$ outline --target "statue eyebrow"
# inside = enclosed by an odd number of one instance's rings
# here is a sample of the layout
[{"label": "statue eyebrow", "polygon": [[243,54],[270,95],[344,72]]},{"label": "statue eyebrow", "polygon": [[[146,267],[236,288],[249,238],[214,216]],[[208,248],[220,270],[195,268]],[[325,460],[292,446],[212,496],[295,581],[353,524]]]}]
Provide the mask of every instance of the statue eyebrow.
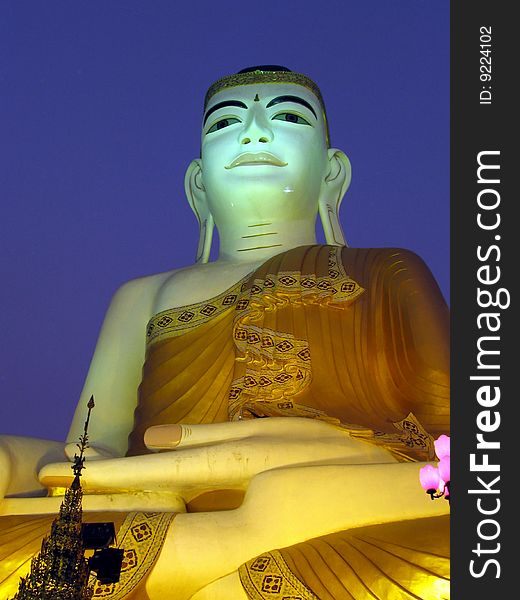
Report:
[{"label": "statue eyebrow", "polygon": [[247,105],[240,101],[233,100],[225,101],[216,104],[207,111],[203,121],[204,126],[208,118],[212,113],[221,108],[228,106],[233,106],[248,109]]},{"label": "statue eyebrow", "polygon": [[304,106],[310,110],[317,120],[316,113],[312,106],[305,100],[297,96],[289,95],[280,96],[276,97],[269,102],[265,107],[268,108],[277,104],[284,102],[291,102],[300,104]]}]

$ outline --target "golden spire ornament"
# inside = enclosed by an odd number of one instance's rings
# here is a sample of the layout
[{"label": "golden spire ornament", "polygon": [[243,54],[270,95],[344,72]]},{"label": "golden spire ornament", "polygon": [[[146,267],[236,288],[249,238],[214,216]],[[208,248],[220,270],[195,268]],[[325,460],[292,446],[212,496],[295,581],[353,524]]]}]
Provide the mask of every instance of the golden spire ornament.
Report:
[{"label": "golden spire ornament", "polygon": [[94,398],[92,395],[87,405],[88,411],[83,433],[77,445],[80,451],[79,455],[75,454],[72,469],[75,475],[71,486],[67,489],[58,515],[52,523],[50,535],[43,539],[40,552],[32,559],[30,574],[21,578],[18,591],[12,600],[91,600],[93,593],[93,587],[89,585],[90,568],[84,554],[84,548],[82,536],[82,491],[80,480],[85,461],[84,452],[88,445],[88,425],[91,411],[94,406]]}]

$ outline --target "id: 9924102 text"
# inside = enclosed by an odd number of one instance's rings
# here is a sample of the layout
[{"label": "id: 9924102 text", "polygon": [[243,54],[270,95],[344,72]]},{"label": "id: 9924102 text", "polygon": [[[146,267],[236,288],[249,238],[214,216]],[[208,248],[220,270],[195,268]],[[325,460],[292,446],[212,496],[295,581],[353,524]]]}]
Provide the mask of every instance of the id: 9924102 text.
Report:
[{"label": "id: 9924102 text", "polygon": [[479,97],[479,103],[482,105],[490,105],[492,102],[492,88],[491,84],[492,78],[492,26],[480,26],[480,75],[481,87]]}]

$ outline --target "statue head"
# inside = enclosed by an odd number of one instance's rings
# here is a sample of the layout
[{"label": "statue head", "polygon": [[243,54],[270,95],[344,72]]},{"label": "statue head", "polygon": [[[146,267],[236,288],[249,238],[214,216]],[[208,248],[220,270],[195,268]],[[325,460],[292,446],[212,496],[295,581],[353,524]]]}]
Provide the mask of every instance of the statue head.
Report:
[{"label": "statue head", "polygon": [[279,66],[260,66],[246,69],[218,80],[210,86],[205,98],[201,143],[201,157],[193,160],[188,168],[185,179],[186,194],[199,222],[200,234],[197,262],[208,262],[214,224],[221,234],[244,222],[265,221],[313,225],[319,212],[327,243],[341,245],[345,242],[338,215],[340,203],[349,185],[351,175],[350,162],[343,152],[330,146],[325,106],[318,86],[308,77]]}]

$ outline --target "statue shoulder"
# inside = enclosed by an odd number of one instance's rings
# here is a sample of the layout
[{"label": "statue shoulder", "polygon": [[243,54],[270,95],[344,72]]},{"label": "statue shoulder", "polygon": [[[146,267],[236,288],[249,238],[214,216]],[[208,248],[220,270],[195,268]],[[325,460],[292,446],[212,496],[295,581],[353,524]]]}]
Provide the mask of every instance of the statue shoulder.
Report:
[{"label": "statue shoulder", "polygon": [[405,272],[412,279],[433,279],[433,275],[424,260],[416,253],[410,250],[402,248],[356,248],[344,247],[342,251],[342,261],[348,274],[355,279],[362,285],[366,284],[383,275],[387,276],[393,273],[397,274]]},{"label": "statue shoulder", "polygon": [[131,321],[143,327],[154,314],[153,310],[155,301],[161,287],[177,270],[172,270],[146,276],[134,278],[123,283],[116,289],[111,299],[107,313],[106,320],[127,319],[128,316],[132,316]]},{"label": "statue shoulder", "polygon": [[176,269],[167,271],[145,276],[134,278],[125,282],[118,287],[113,297],[123,297],[127,299],[135,296],[148,295],[156,293],[163,283],[180,269]]},{"label": "statue shoulder", "polygon": [[241,265],[221,263],[208,263],[206,264],[196,264],[130,280],[122,284],[114,293],[107,314],[107,320],[127,320],[131,315],[131,321],[138,327],[144,326],[155,314],[168,309],[201,302],[220,294],[254,268],[248,264]]},{"label": "statue shoulder", "polygon": [[159,283],[155,297],[153,314],[173,308],[194,304],[205,301],[218,295],[233,285],[243,277],[254,270],[255,265],[247,263],[242,264],[219,262],[214,262],[203,264],[197,264],[173,271],[166,275]]}]

